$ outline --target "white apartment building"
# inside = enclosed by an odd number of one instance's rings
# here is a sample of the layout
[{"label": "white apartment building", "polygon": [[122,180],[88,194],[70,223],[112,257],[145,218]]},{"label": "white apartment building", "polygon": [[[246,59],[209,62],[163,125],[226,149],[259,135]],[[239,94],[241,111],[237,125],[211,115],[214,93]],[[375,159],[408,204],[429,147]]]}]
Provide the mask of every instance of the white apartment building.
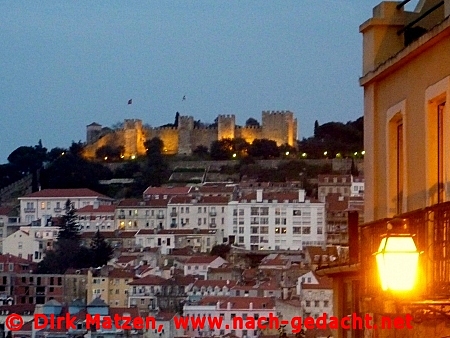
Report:
[{"label": "white apartment building", "polygon": [[332,280],[328,277],[319,277],[312,271],[310,271],[298,278],[297,289],[297,294],[300,298],[302,311],[305,317],[312,317],[317,318],[325,313],[329,319],[333,314],[333,293]]},{"label": "white apartment building", "polygon": [[192,256],[185,262],[184,267],[184,276],[190,275],[194,275],[203,276],[207,280],[208,268],[217,268],[229,262],[219,256]]},{"label": "white apartment building", "polygon": [[65,210],[64,210],[66,201],[69,200],[74,204],[75,209],[80,209],[88,205],[94,205],[95,202],[99,205],[111,205],[114,200],[106,196],[86,188],[79,189],[46,189],[29,194],[18,198],[20,202],[20,212],[21,222],[25,222],[28,224],[35,220],[42,219],[48,219],[51,217],[59,217],[64,214]]},{"label": "white apartment building", "polygon": [[[228,334],[233,334],[239,337],[255,338],[259,337],[260,333],[257,322],[260,319],[266,323],[269,316],[275,318],[277,315],[275,304],[275,299],[271,298],[257,297],[220,297],[211,296],[202,298],[198,303],[184,305],[183,310],[183,315],[189,317],[200,317],[223,318],[222,328],[213,327],[209,327],[207,319],[205,321],[205,327],[202,331],[211,333],[211,335],[222,337]],[[245,324],[249,317],[255,318],[255,330],[247,330]],[[190,337],[197,337],[198,331],[190,327],[184,333]],[[238,325],[233,324],[240,324],[235,320],[242,318],[243,322],[242,328]]]},{"label": "white apartment building", "polygon": [[115,219],[116,225],[116,229],[118,229],[126,231],[131,230],[135,231],[139,229],[164,229],[166,224],[167,214],[167,205],[169,201],[169,198],[161,199],[156,199],[147,200],[131,199],[126,199],[119,202],[116,209]]},{"label": "white apartment building", "polygon": [[44,257],[45,251],[53,248],[53,245],[57,238],[60,227],[56,226],[22,226],[19,230],[5,238],[3,242],[3,250],[8,253],[25,259],[29,259],[35,262],[40,262]]},{"label": "white apartment building", "polygon": [[241,246],[249,250],[302,250],[305,245],[323,245],[325,241],[325,203],[312,201],[305,199],[305,191],[300,189],[297,193],[287,192],[276,192],[266,193],[260,189],[253,193],[249,194],[229,203],[228,216],[229,221],[225,233],[230,243]]},{"label": "white apartment building", "polygon": [[226,196],[198,196],[195,198],[188,196],[176,196],[171,198],[167,206],[168,211],[167,228],[171,228],[190,229],[194,228],[205,229],[216,229],[220,232],[225,229],[228,203],[230,198]]},{"label": "white apartment building", "polygon": [[155,229],[139,229],[135,236],[135,244],[137,248],[155,247],[160,248],[161,254],[166,255],[171,253],[172,249],[177,248],[183,248],[189,246],[193,248],[197,252],[209,252],[214,245],[218,244],[218,235],[217,230],[199,229],[165,229],[161,230]]},{"label": "white apartment building", "polygon": [[110,231],[115,229],[115,213],[116,205],[98,205],[98,203],[94,203],[94,205],[90,205],[80,208],[76,213],[81,232],[87,231],[106,230],[110,230]]}]

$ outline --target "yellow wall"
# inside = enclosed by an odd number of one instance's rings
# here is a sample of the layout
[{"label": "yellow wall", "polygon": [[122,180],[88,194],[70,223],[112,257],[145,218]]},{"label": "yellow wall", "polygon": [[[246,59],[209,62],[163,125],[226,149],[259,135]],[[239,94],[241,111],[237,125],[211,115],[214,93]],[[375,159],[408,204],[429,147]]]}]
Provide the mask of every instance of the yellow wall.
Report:
[{"label": "yellow wall", "polygon": [[[427,141],[430,129],[427,133],[427,123],[433,123],[429,114],[425,97],[426,90],[450,74],[450,38],[447,34],[439,43],[424,50],[420,50],[417,56],[396,68],[393,62],[391,67],[386,69],[386,74],[381,74],[373,80],[367,82],[363,79],[365,90],[365,149],[366,153],[365,174],[366,182],[365,191],[367,211],[365,216],[367,221],[393,216],[393,206],[394,200],[388,194],[388,187],[394,184],[395,174],[391,173],[390,177],[386,177],[388,167],[392,168],[395,164],[388,161],[389,146],[387,142],[388,136],[387,128],[388,110],[403,101],[405,105],[404,120],[405,148],[406,196],[405,211],[417,209],[433,204],[433,185],[436,181],[429,177],[437,171],[434,160],[426,155],[432,146]],[[420,40],[407,48],[417,50]],[[447,98],[447,115],[450,107],[450,98]],[[399,58],[398,65],[407,58]],[[450,136],[450,129],[446,133]]]}]

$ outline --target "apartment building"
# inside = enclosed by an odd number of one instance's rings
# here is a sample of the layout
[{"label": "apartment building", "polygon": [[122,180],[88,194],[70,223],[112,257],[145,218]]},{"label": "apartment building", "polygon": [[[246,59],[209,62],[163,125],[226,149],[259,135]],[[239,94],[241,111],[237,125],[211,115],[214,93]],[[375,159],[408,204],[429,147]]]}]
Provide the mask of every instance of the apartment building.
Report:
[{"label": "apartment building", "polygon": [[193,229],[165,229],[161,230],[155,229],[142,229],[137,232],[135,236],[135,246],[140,248],[153,247],[160,248],[161,254],[166,255],[171,253],[173,249],[188,247],[192,247],[197,252],[201,252],[205,253],[210,251],[214,245],[218,244],[221,239],[219,232],[215,229],[199,229],[195,228]]},{"label": "apartment building", "polygon": [[35,220],[42,219],[49,219],[52,217],[59,217],[65,213],[65,204],[69,199],[74,205],[75,209],[80,209],[86,206],[95,204],[102,205],[111,205],[114,200],[106,196],[86,188],[82,188],[78,189],[46,189],[29,194],[18,198],[20,202],[20,218],[22,222],[30,223]]},{"label": "apartment building", "polygon": [[[184,304],[183,311],[184,316],[193,317],[223,317],[222,328],[212,327],[207,327],[203,330],[210,332],[214,335],[223,337],[228,334],[233,334],[239,337],[255,338],[259,337],[260,333],[258,328],[252,329],[245,329],[245,323],[247,319],[251,317],[257,320],[262,317],[269,318],[269,316],[276,317],[277,313],[275,305],[275,300],[271,298],[257,297],[222,297],[210,296],[202,298],[199,302],[193,304]],[[243,329],[234,329],[233,321],[238,318],[243,320]],[[190,337],[197,337],[198,332],[191,327],[184,333]]]},{"label": "apartment building", "polygon": [[226,260],[219,256],[192,256],[185,262],[184,267],[184,276],[191,275],[201,276],[207,279],[208,268],[216,268],[221,266],[224,264],[228,263]]},{"label": "apartment building", "polygon": [[322,245],[325,241],[325,203],[313,201],[305,198],[305,190],[300,190],[295,193],[265,193],[261,188],[254,193],[249,194],[229,203],[228,215],[229,223],[225,232],[229,242],[243,247],[249,250],[302,250],[305,245]]},{"label": "apartment building", "polygon": [[318,176],[318,197],[320,201],[324,202],[326,198],[329,194],[337,194],[341,196],[347,197],[352,196],[352,197],[359,196],[364,197],[364,177],[360,176],[347,175],[323,174]]},{"label": "apartment building", "polygon": [[92,205],[88,205],[81,208],[76,211],[81,232],[87,231],[106,230],[115,230],[115,215],[116,205],[99,205],[97,202]]},{"label": "apartment building", "polygon": [[169,201],[169,198],[161,199],[156,199],[143,200],[135,199],[126,199],[119,202],[116,209],[115,219],[116,221],[116,228],[125,231],[136,231],[140,229],[163,229],[166,227],[167,217],[167,205]]},{"label": "apartment building", "polygon": [[124,307],[128,307],[128,295],[129,287],[128,283],[133,281],[135,275],[133,270],[119,269],[112,269],[108,266],[101,269],[89,269],[87,276],[87,302],[90,303],[96,298],[100,298],[111,308]]},{"label": "apartment building", "polygon": [[301,302],[301,307],[305,317],[310,317],[317,318],[326,314],[328,318],[333,315],[333,287],[331,278],[317,276],[312,270],[298,277],[297,290],[297,294]]},{"label": "apartment building", "polygon": [[3,243],[3,239],[10,235],[16,231],[20,229],[20,217],[17,212],[16,208],[8,207],[0,207],[0,252],[4,252],[2,247]]}]

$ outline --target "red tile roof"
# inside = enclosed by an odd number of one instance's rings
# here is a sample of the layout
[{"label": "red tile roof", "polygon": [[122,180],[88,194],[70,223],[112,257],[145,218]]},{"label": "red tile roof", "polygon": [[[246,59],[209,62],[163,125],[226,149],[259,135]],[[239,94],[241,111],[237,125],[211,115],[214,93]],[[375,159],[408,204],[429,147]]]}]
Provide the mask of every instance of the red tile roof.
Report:
[{"label": "red tile roof", "polygon": [[108,272],[108,276],[109,278],[113,278],[132,279],[135,275],[133,271],[122,269],[114,269]]},{"label": "red tile roof", "polygon": [[177,195],[185,195],[189,193],[191,189],[191,187],[149,187],[144,191],[144,195],[166,195],[170,196]]},{"label": "red tile roof", "polygon": [[166,207],[169,201],[168,199],[154,199],[145,201],[140,199],[124,199],[119,202],[118,207],[133,207],[139,208],[139,207],[143,208],[156,207]]},{"label": "red tile roof", "polygon": [[275,300],[270,298],[258,297],[220,297],[208,296],[201,299],[197,304],[200,305],[217,305],[218,302],[220,302],[220,309],[226,309],[229,302],[232,310],[241,309],[249,309],[249,304],[253,302],[253,310],[260,310],[265,309],[270,310],[274,309],[275,305]]},{"label": "red tile roof", "polygon": [[84,188],[80,188],[76,189],[46,189],[29,194],[23,197],[19,197],[19,199],[26,198],[70,198],[81,197],[79,198],[88,197],[99,197],[99,198],[112,200],[111,198],[94,191],[90,189]]},{"label": "red tile roof", "polygon": [[93,205],[87,205],[77,210],[77,214],[84,213],[110,213],[114,214],[116,207],[115,205],[100,205],[96,208],[95,209]]},{"label": "red tile roof", "polygon": [[31,261],[23,258],[22,258],[9,254],[0,254],[0,263],[6,264],[11,263],[22,265],[30,265],[36,264]]},{"label": "red tile roof", "polygon": [[199,288],[204,287],[208,288],[209,287],[215,288],[216,287],[223,288],[225,285],[229,288],[236,286],[237,282],[236,280],[196,280],[193,285],[194,288],[195,286]]},{"label": "red tile roof", "polygon": [[185,264],[207,264],[211,263],[216,260],[220,256],[192,256],[187,260]]},{"label": "red tile roof", "polygon": [[130,285],[164,285],[166,281],[166,279],[159,276],[153,275],[149,275],[139,279],[137,279],[127,284]]},{"label": "red tile roof", "polygon": [[168,235],[172,234],[177,235],[193,235],[197,234],[204,235],[211,234],[211,235],[215,234],[218,230],[200,229],[195,230],[193,229],[172,229],[174,230],[167,229],[163,229],[155,231],[154,229],[141,229],[135,234],[138,235],[149,235],[153,234],[164,235]]},{"label": "red tile roof", "polygon": [[0,215],[9,215],[9,213],[14,209],[11,207],[0,207]]}]

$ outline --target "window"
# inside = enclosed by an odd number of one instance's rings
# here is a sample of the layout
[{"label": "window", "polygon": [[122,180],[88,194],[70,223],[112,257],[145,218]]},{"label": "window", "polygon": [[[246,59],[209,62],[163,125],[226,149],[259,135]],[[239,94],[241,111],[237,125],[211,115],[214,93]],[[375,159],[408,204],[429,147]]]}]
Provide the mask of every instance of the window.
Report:
[{"label": "window", "polygon": [[317,299],[315,302],[314,300],[314,305],[315,307],[319,307],[319,302]]},{"label": "window", "polygon": [[9,263],[9,268],[8,266],[9,271],[13,271],[14,269],[14,264],[13,263]]},{"label": "window", "polygon": [[41,209],[44,210],[45,208],[45,202],[41,202]]},{"label": "window", "polygon": [[323,234],[323,228],[321,227],[317,227],[317,234]]},{"label": "window", "polygon": [[188,207],[186,207],[186,213],[189,214],[189,212],[190,208]]},{"label": "window", "polygon": [[293,227],[293,234],[301,234],[301,227]]},{"label": "window", "polygon": [[303,227],[302,232],[302,234],[307,235],[311,234],[311,227]]},{"label": "window", "polygon": [[312,306],[311,305],[311,301],[307,300],[305,302],[305,306],[308,307]]},{"label": "window", "polygon": [[328,307],[329,305],[329,301],[328,300],[324,300],[324,307]]},{"label": "window", "polygon": [[244,243],[244,237],[243,236],[239,236],[238,239],[238,243],[240,244]]}]

